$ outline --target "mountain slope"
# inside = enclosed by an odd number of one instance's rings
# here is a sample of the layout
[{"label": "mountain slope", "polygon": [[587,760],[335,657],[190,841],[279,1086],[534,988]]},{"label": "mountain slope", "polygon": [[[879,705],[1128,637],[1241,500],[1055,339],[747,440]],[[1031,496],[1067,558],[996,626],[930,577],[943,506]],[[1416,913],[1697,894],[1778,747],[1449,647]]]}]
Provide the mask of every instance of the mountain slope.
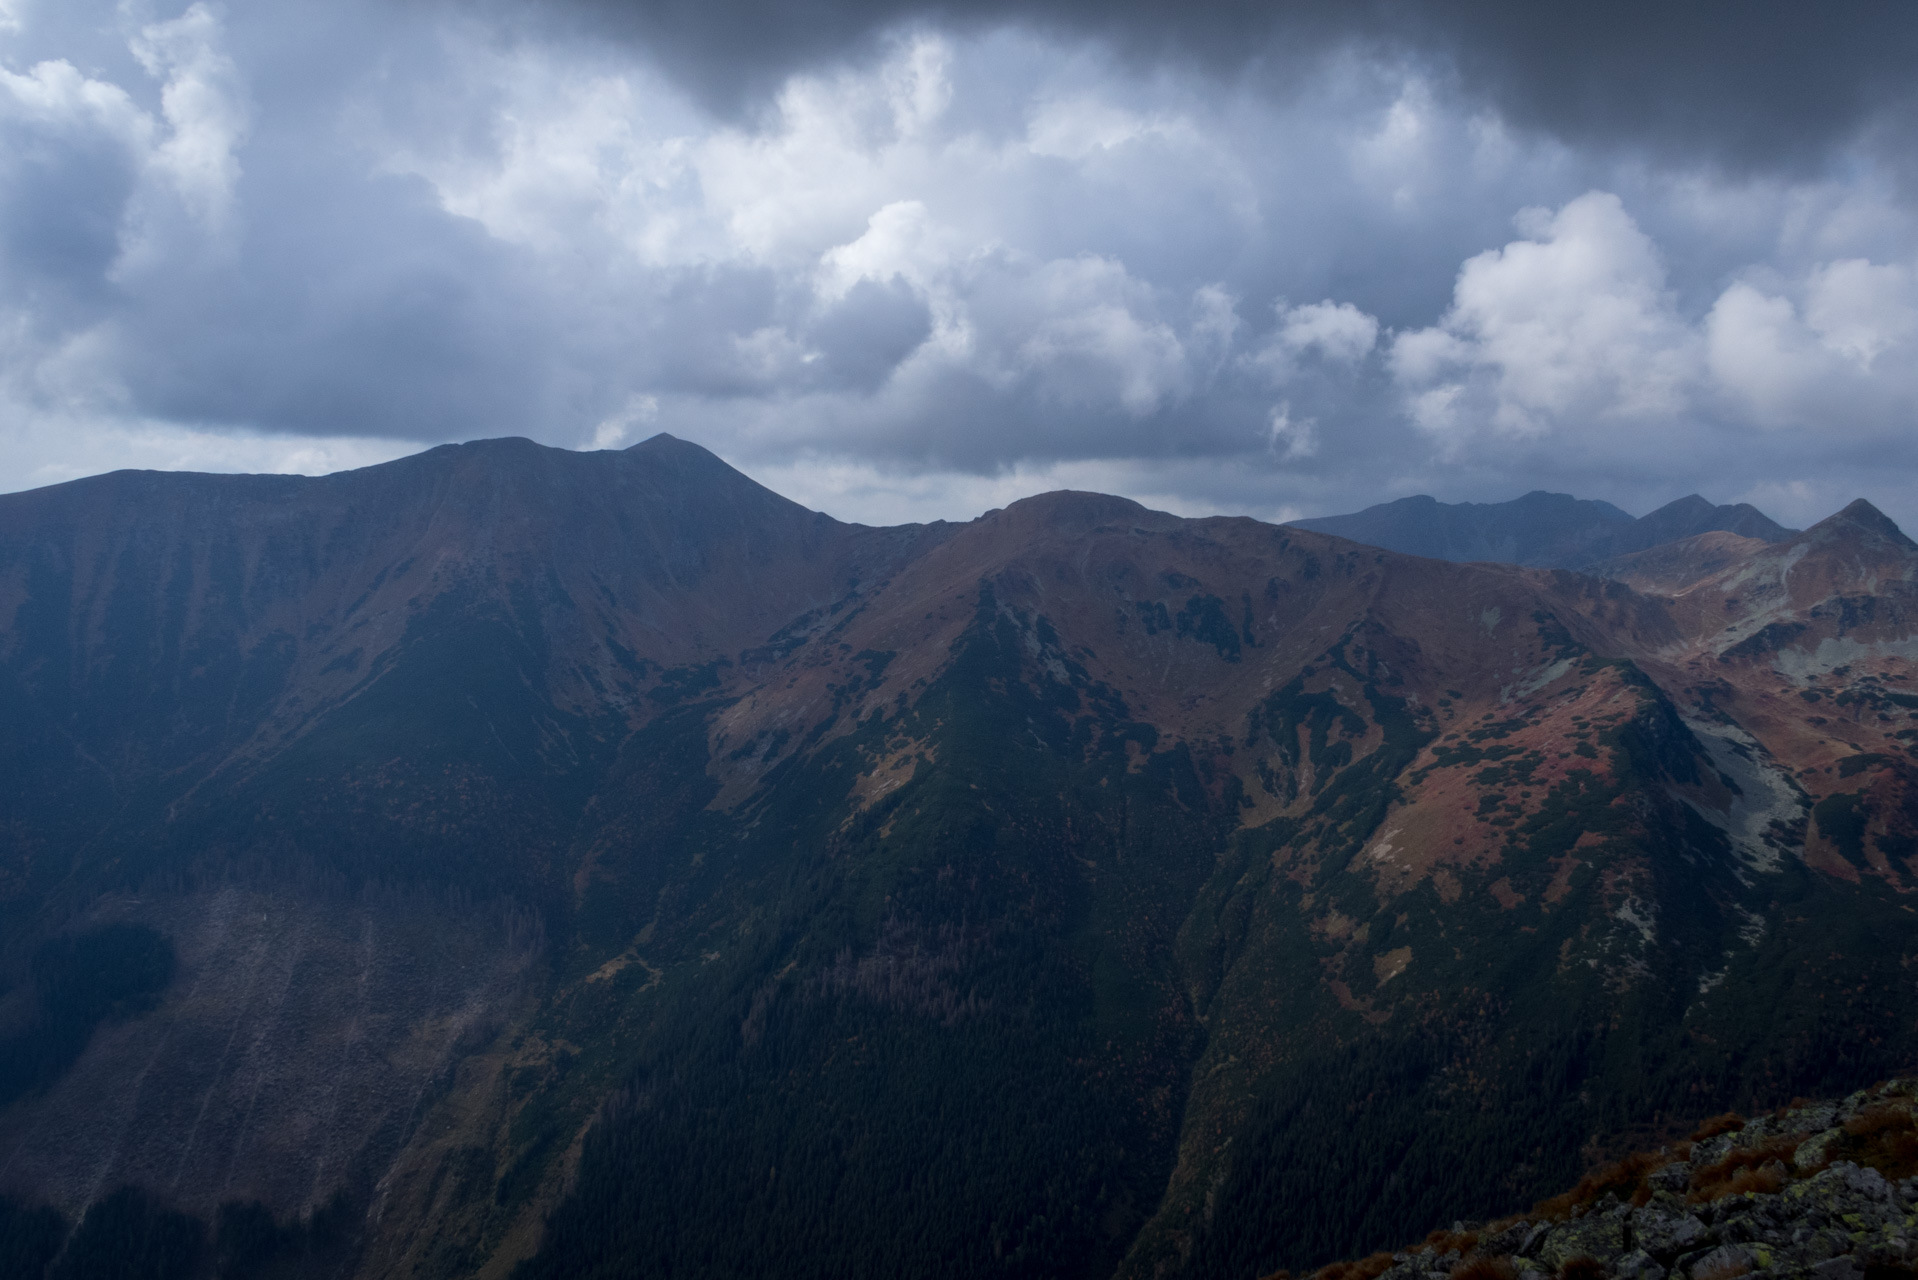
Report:
[{"label": "mountain slope", "polygon": [[[1704,1113],[1878,1078],[1918,1047],[1902,966],[1918,955],[1905,840],[1913,547],[1862,506],[1781,544],[1715,543],[1711,558],[1626,582],[1492,564],[1446,564],[1244,519],[1184,520],[1099,494],[1047,494],[960,525],[861,530],[788,505],[696,448],[662,437],[621,454],[578,455],[497,441],[310,483],[118,476],[0,500],[4,785],[30,800],[6,826],[7,973],[0,1032],[51,1016],[44,955],[121,925],[172,948],[178,967],[87,1024],[71,1064],[44,1066],[0,1113],[0,1189],[73,1217],[123,1182],[208,1225],[264,1221],[258,1275],[308,1256],[370,1276],[720,1274],[864,1274],[1240,1276],[1345,1257],[1414,1221],[1498,1213],[1576,1174],[1592,1144]],[[344,1042],[331,1078],[287,1065]],[[84,1102],[137,1078],[118,1109]]]}]

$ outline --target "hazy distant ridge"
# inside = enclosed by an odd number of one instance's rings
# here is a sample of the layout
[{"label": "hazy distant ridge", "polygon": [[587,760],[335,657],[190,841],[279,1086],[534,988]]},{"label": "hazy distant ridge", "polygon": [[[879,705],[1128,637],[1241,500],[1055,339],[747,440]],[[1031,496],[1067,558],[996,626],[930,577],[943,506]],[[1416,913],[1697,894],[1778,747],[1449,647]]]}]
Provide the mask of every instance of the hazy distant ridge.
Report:
[{"label": "hazy distant ridge", "polygon": [[1368,507],[1360,512],[1292,521],[1291,526],[1327,533],[1399,552],[1458,562],[1495,561],[1538,567],[1579,568],[1702,533],[1724,531],[1769,542],[1783,541],[1799,531],[1781,526],[1748,503],[1716,505],[1695,494],[1674,501],[1639,519],[1611,504],[1538,490],[1504,503],[1442,503],[1426,494]]}]

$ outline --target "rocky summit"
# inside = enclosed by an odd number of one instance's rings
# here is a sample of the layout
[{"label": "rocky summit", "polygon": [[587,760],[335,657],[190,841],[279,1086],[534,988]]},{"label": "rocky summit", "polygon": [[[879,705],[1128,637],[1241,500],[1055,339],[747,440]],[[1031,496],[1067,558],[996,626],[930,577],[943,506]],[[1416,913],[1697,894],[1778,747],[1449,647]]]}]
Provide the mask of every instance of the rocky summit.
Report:
[{"label": "rocky summit", "polygon": [[1864,502],[1772,542],[1683,509],[1661,527],[1684,535],[1580,571],[1430,559],[1244,518],[1184,519],[1099,493],[1040,494],[965,523],[866,528],[805,510],[691,444],[664,435],[619,452],[577,453],[497,439],[322,478],[118,473],[0,498],[0,1238],[13,1274],[86,1274],[137,1245],[181,1275],[550,1278],[792,1276],[1247,1278],[1391,1245],[1408,1224],[1494,1218],[1572,1181],[1601,1154],[1686,1131],[1702,1116],[1848,1092],[1918,1059],[1918,546]]},{"label": "rocky summit", "polygon": [[1891,1280],[1918,1274],[1918,1131],[1912,1111],[1918,1080],[1899,1078],[1831,1103],[1799,1100],[1752,1120],[1729,1114],[1711,1119],[1686,1141],[1642,1152],[1588,1174],[1572,1191],[1541,1203],[1529,1214],[1435,1231],[1421,1246],[1322,1268],[1315,1280],[1601,1280],[1731,1279],[1738,1276],[1816,1277],[1820,1280]]}]

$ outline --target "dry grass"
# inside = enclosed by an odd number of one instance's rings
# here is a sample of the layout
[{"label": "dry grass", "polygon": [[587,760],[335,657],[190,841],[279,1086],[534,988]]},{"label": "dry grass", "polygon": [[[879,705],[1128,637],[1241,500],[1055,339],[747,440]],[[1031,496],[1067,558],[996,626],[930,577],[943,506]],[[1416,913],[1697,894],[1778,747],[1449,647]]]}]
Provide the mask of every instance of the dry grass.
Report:
[{"label": "dry grass", "polygon": [[1565,1219],[1576,1209],[1593,1202],[1609,1191],[1621,1198],[1636,1200],[1641,1191],[1649,1198],[1649,1190],[1643,1185],[1646,1175],[1670,1163],[1671,1155],[1639,1151],[1589,1173],[1570,1191],[1540,1202],[1533,1209],[1532,1218]]},{"label": "dry grass", "polygon": [[1380,1252],[1356,1261],[1333,1263],[1315,1273],[1313,1280],[1374,1280],[1393,1265],[1393,1255],[1388,1252]]},{"label": "dry grass", "polygon": [[1452,1280],[1514,1280],[1518,1272],[1508,1256],[1491,1257],[1475,1256],[1463,1262],[1451,1274]]},{"label": "dry grass", "polygon": [[1462,1231],[1436,1230],[1427,1235],[1424,1243],[1441,1255],[1455,1250],[1462,1255],[1470,1253],[1477,1245],[1481,1237],[1478,1231]]},{"label": "dry grass", "polygon": [[1735,1147],[1718,1161],[1692,1173],[1688,1199],[1694,1203],[1703,1203],[1747,1191],[1771,1193],[1780,1190],[1787,1180],[1787,1163],[1803,1139],[1803,1135],[1778,1135],[1750,1147]]},{"label": "dry grass", "polygon": [[1845,1124],[1846,1138],[1831,1154],[1878,1170],[1889,1179],[1897,1180],[1918,1174],[1918,1125],[1908,1107],[1887,1103],[1881,1103],[1862,1110]]},{"label": "dry grass", "polygon": [[1843,1125],[1846,1133],[1856,1138],[1869,1137],[1890,1130],[1910,1130],[1914,1128],[1914,1122],[1909,1108],[1889,1103],[1880,1103],[1861,1110]]},{"label": "dry grass", "polygon": [[1737,1113],[1729,1111],[1702,1121],[1697,1128],[1690,1136],[1693,1141],[1703,1141],[1742,1128],[1746,1122],[1745,1118]]}]

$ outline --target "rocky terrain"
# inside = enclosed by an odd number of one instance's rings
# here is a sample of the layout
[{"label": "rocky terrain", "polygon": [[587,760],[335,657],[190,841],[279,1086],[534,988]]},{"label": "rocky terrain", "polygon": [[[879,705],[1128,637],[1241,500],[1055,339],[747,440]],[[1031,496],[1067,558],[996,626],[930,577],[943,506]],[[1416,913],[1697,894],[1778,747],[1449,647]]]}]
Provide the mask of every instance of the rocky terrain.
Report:
[{"label": "rocky terrain", "polygon": [[1392,1242],[1405,1222],[1494,1217],[1573,1180],[1600,1151],[1719,1112],[1845,1092],[1918,1060],[1918,763],[1918,546],[1862,502],[1780,542],[1709,530],[1580,571],[1426,559],[1246,519],[1186,520],[1101,494],[1049,493],[962,524],[866,529],[803,510],[686,442],[661,437],[613,454],[484,441],[322,479],[118,474],[0,498],[0,960],[0,1250],[164,1241],[188,1274],[583,1277],[647,1274],[853,1276],[1254,1276]]},{"label": "rocky terrain", "polygon": [[1322,1268],[1316,1280],[1435,1280],[1444,1277],[1520,1280],[1621,1278],[1625,1280],[1726,1280],[1745,1275],[1852,1280],[1909,1276],[1918,1262],[1918,1130],[1912,1113],[1918,1080],[1899,1078],[1834,1102],[1797,1101],[1749,1121],[1732,1113],[1709,1120],[1687,1140],[1631,1156],[1588,1174],[1571,1192],[1540,1203],[1531,1213],[1481,1225],[1461,1223],[1432,1234],[1422,1246]]}]

